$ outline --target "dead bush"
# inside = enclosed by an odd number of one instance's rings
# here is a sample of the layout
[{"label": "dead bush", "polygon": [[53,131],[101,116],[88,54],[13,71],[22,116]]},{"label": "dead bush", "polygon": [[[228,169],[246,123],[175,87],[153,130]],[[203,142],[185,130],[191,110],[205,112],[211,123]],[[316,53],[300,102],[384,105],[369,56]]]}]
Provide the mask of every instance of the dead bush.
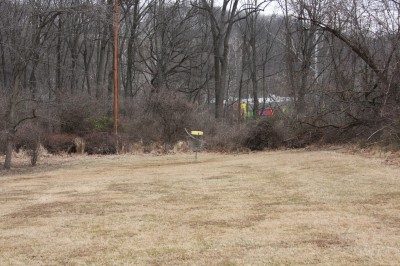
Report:
[{"label": "dead bush", "polygon": [[120,121],[123,126],[121,134],[122,136],[123,134],[122,143],[123,146],[127,146],[132,143],[142,142],[143,146],[149,145],[150,143],[157,142],[161,142],[163,137],[160,128],[158,121],[153,121],[150,116],[143,111],[139,112],[141,113],[136,113],[137,116],[131,118],[125,117],[121,117]]},{"label": "dead bush", "polygon": [[272,117],[268,119],[272,125],[272,129],[277,135],[280,139],[281,145],[288,148],[302,148],[312,144],[322,144],[331,143],[335,137],[338,138],[338,131],[334,128],[326,127],[320,128],[316,126],[313,126],[308,123],[289,117]]},{"label": "dead bush", "polygon": [[85,152],[90,155],[91,154],[114,154],[117,152],[116,147],[116,137],[113,135],[108,133],[100,132],[96,132],[84,136],[85,143]]},{"label": "dead bush", "polygon": [[389,126],[383,127],[379,129],[374,132],[375,134],[373,137],[378,134],[381,141],[381,146],[384,146],[386,150],[396,151],[400,150],[400,121],[398,121],[393,123]]},{"label": "dead bush", "polygon": [[148,146],[154,143],[159,143],[172,144],[178,141],[185,139],[185,133],[184,128],[190,128],[195,124],[196,116],[198,111],[196,106],[178,94],[164,90],[159,91],[161,92],[151,94],[147,101],[138,101],[125,104],[123,114],[120,120],[123,127],[121,131],[125,134],[129,135],[129,141],[134,143],[142,140],[143,146]]},{"label": "dead bush", "polygon": [[190,128],[192,124],[195,107],[185,99],[177,94],[169,91],[162,91],[154,94],[150,99],[147,109],[153,121],[160,126],[159,130],[161,134],[161,140],[165,143],[171,144],[183,139],[185,135],[184,128]]},{"label": "dead bush", "polygon": [[27,153],[30,157],[31,165],[35,166],[41,154],[41,152],[44,148],[41,145],[42,128],[39,125],[39,121],[32,121],[34,120],[23,123],[17,129],[14,140],[15,150],[17,153],[22,150]]},{"label": "dead bush", "polygon": [[74,143],[76,148],[76,153],[81,154],[83,154],[85,151],[85,140],[82,138],[78,137],[74,139]]},{"label": "dead bush", "polygon": [[0,130],[0,152],[1,154],[5,154],[6,150],[7,134],[6,135],[7,131],[6,130],[2,130],[1,132]]},{"label": "dead bush", "polygon": [[189,145],[187,141],[179,141],[174,145],[173,149],[174,153],[185,152],[191,151],[190,150],[190,149]]},{"label": "dead bush", "polygon": [[231,124],[222,122],[220,122],[208,127],[205,136],[205,143],[204,148],[208,150],[223,152],[243,151],[247,149],[243,144],[244,139],[248,133],[248,128],[244,125]]},{"label": "dead bush", "polygon": [[169,153],[171,149],[170,145],[166,144],[156,143],[151,143],[151,144],[146,146],[145,150],[148,154],[149,153],[156,155],[160,155],[167,154]]},{"label": "dead bush", "polygon": [[303,148],[312,144],[324,144],[328,142],[320,141],[323,139],[323,135],[322,131],[314,128],[309,128],[306,130],[296,131],[293,137],[285,140],[283,142],[285,147],[294,149]]},{"label": "dead bush", "polygon": [[268,119],[260,119],[255,125],[250,127],[248,134],[243,141],[243,145],[251,150],[262,150],[266,148],[278,148],[282,143],[282,138],[274,128],[273,123]]},{"label": "dead bush", "polygon": [[131,142],[133,143],[126,142],[122,143],[120,151],[122,153],[138,154],[142,154],[145,152],[145,148],[142,141],[137,141],[139,142]]},{"label": "dead bush", "polygon": [[78,136],[70,134],[45,134],[42,138],[42,143],[46,150],[52,154],[56,154],[64,152],[76,152],[76,148],[74,143],[74,139]]},{"label": "dead bush", "polygon": [[105,99],[96,99],[85,94],[80,94],[72,95],[68,94],[62,96],[63,100],[58,107],[58,119],[61,133],[69,134],[82,135],[92,131],[105,131],[110,132],[112,128],[110,125],[110,120],[111,108],[109,102]]}]

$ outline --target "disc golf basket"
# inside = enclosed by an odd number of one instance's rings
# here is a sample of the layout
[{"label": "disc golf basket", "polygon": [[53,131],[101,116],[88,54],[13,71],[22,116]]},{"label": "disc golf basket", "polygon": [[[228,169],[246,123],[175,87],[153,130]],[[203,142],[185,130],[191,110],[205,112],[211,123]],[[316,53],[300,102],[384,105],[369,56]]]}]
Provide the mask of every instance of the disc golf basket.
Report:
[{"label": "disc golf basket", "polygon": [[185,130],[188,135],[188,140],[190,147],[195,153],[195,159],[196,161],[198,156],[197,153],[201,151],[203,146],[203,141],[202,136],[204,135],[203,131],[192,131],[189,133],[185,128]]}]

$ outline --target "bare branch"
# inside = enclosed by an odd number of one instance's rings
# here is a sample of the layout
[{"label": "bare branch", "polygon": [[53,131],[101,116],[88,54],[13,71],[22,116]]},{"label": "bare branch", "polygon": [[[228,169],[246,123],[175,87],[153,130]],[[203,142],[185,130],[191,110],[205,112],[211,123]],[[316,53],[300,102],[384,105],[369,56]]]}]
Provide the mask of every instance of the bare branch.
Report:
[{"label": "bare branch", "polygon": [[36,111],[34,108],[32,111],[32,116],[28,117],[26,117],[18,121],[13,128],[14,131],[16,131],[17,127],[24,122],[28,120],[31,120],[37,118]]}]

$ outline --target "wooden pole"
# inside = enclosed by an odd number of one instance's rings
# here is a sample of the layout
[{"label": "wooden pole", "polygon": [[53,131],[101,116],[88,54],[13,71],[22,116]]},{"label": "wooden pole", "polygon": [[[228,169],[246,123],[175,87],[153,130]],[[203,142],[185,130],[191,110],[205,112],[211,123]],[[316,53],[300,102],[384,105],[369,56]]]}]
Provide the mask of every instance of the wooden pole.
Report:
[{"label": "wooden pole", "polygon": [[118,30],[119,32],[118,25],[119,21],[118,14],[118,0],[115,0],[115,22],[114,43],[114,132],[116,136],[117,140],[117,146],[118,144],[118,93]]}]

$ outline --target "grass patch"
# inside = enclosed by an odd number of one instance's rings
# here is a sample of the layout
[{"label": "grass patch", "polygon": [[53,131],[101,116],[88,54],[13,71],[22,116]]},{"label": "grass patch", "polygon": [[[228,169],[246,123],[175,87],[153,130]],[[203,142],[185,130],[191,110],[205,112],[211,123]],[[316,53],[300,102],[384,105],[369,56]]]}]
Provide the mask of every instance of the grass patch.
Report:
[{"label": "grass patch", "polygon": [[387,265],[400,260],[400,175],[397,167],[383,165],[377,160],[325,151],[280,151],[230,156],[202,153],[197,163],[192,163],[193,157],[185,154],[157,157],[148,155],[102,157],[65,163],[59,169],[51,168],[29,173],[2,175],[0,199],[0,265],[30,264],[98,264],[111,265],[120,264],[153,265],[241,265],[324,264],[347,265],[362,264]]}]

